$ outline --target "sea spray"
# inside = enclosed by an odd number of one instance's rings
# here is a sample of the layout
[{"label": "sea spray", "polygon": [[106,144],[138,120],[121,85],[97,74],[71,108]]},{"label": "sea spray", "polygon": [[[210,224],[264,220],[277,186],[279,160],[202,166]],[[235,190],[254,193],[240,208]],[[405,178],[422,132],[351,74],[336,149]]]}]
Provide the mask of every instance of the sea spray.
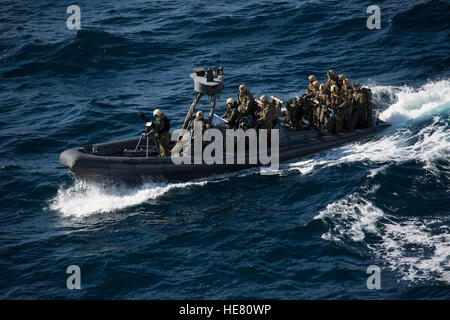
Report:
[{"label": "sea spray", "polygon": [[173,189],[204,185],[208,181],[202,181],[182,183],[146,183],[140,186],[135,187],[131,187],[123,185],[107,185],[98,183],[88,182],[81,180],[77,180],[74,184],[68,187],[60,187],[55,197],[50,202],[49,208],[59,212],[65,217],[82,218],[97,213],[103,213],[115,211],[141,204],[149,200],[158,198]]},{"label": "sea spray", "polygon": [[374,96],[386,95],[395,97],[395,103],[389,106],[390,107],[380,113],[380,119],[395,124],[404,122],[411,119],[417,120],[436,113],[440,111],[448,113],[450,109],[450,80],[441,80],[436,82],[430,82],[417,89],[405,86],[401,87],[374,87],[373,90]]}]

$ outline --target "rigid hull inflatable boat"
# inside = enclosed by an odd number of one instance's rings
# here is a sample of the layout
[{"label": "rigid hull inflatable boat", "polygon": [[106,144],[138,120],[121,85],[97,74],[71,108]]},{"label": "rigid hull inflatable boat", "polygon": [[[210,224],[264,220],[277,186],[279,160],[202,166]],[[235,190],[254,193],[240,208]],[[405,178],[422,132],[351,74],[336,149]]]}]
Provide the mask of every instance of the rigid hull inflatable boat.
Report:
[{"label": "rigid hull inflatable boat", "polygon": [[[223,153],[223,164],[195,164],[192,156],[191,164],[175,164],[171,157],[160,157],[156,139],[143,135],[139,137],[85,146],[64,151],[60,156],[61,163],[69,168],[77,177],[88,180],[116,180],[132,182],[141,182],[159,180],[183,181],[228,173],[259,166],[261,163],[251,164],[249,160],[242,164],[238,164],[236,157],[233,164],[226,160],[226,152]],[[371,135],[389,126],[390,125],[378,119],[373,119],[375,124],[371,127],[338,134],[325,132],[316,128],[310,124],[305,124],[302,129],[296,130],[284,124],[281,117],[276,127],[279,131],[279,162],[288,161],[341,145],[345,143]],[[194,80],[194,89],[197,95],[189,109],[181,129],[187,129],[194,114],[195,106],[203,95],[208,95],[211,109],[209,115],[205,115],[211,128],[220,129],[224,135],[227,128],[226,122],[214,114],[217,95],[223,90],[223,69],[217,68],[212,73],[211,69],[196,68],[191,76]],[[170,148],[175,147],[175,142],[171,142]],[[268,153],[272,152],[269,147]]]},{"label": "rigid hull inflatable boat", "polygon": [[[182,181],[205,177],[212,175],[228,173],[257,166],[260,164],[227,164],[224,158],[224,164],[192,164],[177,164],[173,163],[171,157],[160,157],[154,140],[137,137],[128,139],[98,144],[76,148],[64,151],[60,157],[61,163],[68,167],[78,177],[90,180],[110,179],[139,182],[157,179],[176,180]],[[371,135],[389,126],[386,122],[379,120],[377,124],[371,128],[361,129],[346,133],[337,134],[323,133],[313,128],[306,130],[294,130],[289,127],[280,127],[279,161],[283,162],[335,147],[360,138]],[[139,156],[128,156],[127,150],[136,150],[141,151]]]}]

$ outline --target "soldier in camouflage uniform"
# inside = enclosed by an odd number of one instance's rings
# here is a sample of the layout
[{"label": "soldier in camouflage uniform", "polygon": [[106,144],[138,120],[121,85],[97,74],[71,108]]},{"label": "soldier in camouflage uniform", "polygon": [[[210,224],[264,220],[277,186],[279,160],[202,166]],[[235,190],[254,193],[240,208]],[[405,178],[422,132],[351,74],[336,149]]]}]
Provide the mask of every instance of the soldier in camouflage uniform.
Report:
[{"label": "soldier in camouflage uniform", "polygon": [[[314,117],[315,107],[313,100],[317,93],[319,84],[315,75],[310,75],[308,78],[308,82],[309,80],[307,91],[298,98],[292,99],[290,103],[292,107],[296,106],[292,111],[298,114],[293,118],[298,119],[293,121],[297,123],[292,126],[294,127],[300,126],[301,122],[296,121],[299,119],[304,118],[313,124]],[[302,113],[301,118],[299,115],[300,111]]]},{"label": "soldier in camouflage uniform", "polygon": [[227,100],[227,109],[226,113],[221,117],[228,122],[228,126],[230,127],[234,127],[235,122],[237,118],[239,115],[238,107],[238,103],[233,100],[235,99],[229,98]]},{"label": "soldier in camouflage uniform", "polygon": [[335,125],[336,133],[338,133],[342,132],[344,128],[344,124],[346,109],[350,101],[346,101],[343,97],[339,92],[338,87],[335,85],[331,87],[331,103],[335,113]]},{"label": "soldier in camouflage uniform", "polygon": [[259,113],[259,117],[258,121],[260,121],[264,126],[264,128],[268,130],[268,135],[270,135],[270,131],[273,127],[277,112],[276,108],[273,102],[271,104],[268,100],[268,99],[267,95],[263,95],[259,98],[263,105],[261,112]]},{"label": "soldier in camouflage uniform", "polygon": [[316,81],[313,82],[313,89],[312,93],[314,96],[317,95],[318,91],[319,93],[320,86],[320,82],[316,80]]},{"label": "soldier in camouflage uniform", "polygon": [[247,109],[243,106],[241,105],[238,107],[239,115],[235,123],[235,128],[238,129],[242,129],[245,131],[250,128],[254,128],[256,123],[255,118],[252,114],[248,113]]},{"label": "soldier in camouflage uniform", "polygon": [[341,92],[343,92],[346,98],[350,100],[352,96],[353,92],[353,88],[352,87],[349,79],[345,78],[343,81],[341,88]]},{"label": "soldier in camouflage uniform", "polygon": [[343,90],[342,89],[345,83],[346,78],[344,74],[340,74],[338,77],[337,84],[339,90]]},{"label": "soldier in camouflage uniform", "polygon": [[317,79],[315,75],[310,75],[308,78],[309,82],[307,90],[307,94],[309,94],[314,95],[315,93],[315,88],[313,84],[313,83],[318,80]]},{"label": "soldier in camouflage uniform", "polygon": [[242,106],[246,107],[248,113],[255,117],[259,110],[258,111],[258,106],[253,96],[248,90],[244,84],[239,85],[238,101],[238,105],[242,105]]},{"label": "soldier in camouflage uniform", "polygon": [[170,120],[162,113],[160,109],[155,109],[153,113],[156,120],[151,127],[148,127],[147,130],[146,135],[151,135],[158,134],[158,145],[161,157],[166,157],[170,156],[170,147],[169,147],[171,139],[170,138]]},{"label": "soldier in camouflage uniform", "polygon": [[330,88],[334,85],[337,85],[338,79],[338,78],[334,70],[330,69],[327,73],[328,79],[326,85],[327,83],[328,88]]},{"label": "soldier in camouflage uniform", "polygon": [[366,88],[362,88],[360,84],[355,83],[353,89],[352,101],[353,111],[353,115],[351,121],[351,125],[350,129],[352,130],[356,129],[359,125],[362,127],[370,127],[374,124],[372,122],[371,97],[371,93],[370,89]]},{"label": "soldier in camouflage uniform", "polygon": [[305,110],[303,105],[302,104],[302,100],[299,98],[294,98],[287,102],[286,107],[286,118],[285,122],[289,125],[294,129],[300,128],[302,124],[302,119],[304,115]]},{"label": "soldier in camouflage uniform", "polygon": [[237,109],[238,105],[237,104],[234,100],[233,98],[228,98],[226,102],[227,102],[227,108],[225,114],[222,115],[221,118],[228,121],[231,116],[233,110],[236,109]]},{"label": "soldier in camouflage uniform", "polygon": [[324,127],[326,119],[325,119],[327,112],[327,111],[331,104],[331,102],[327,87],[324,83],[319,86],[319,92],[316,97],[317,105],[317,110],[316,114],[318,121],[318,127]]},{"label": "soldier in camouflage uniform", "polygon": [[351,102],[352,100],[353,90],[350,83],[350,80],[345,77],[341,80],[341,86],[340,93],[344,100],[349,102],[346,108],[345,113],[344,120],[345,126],[344,124],[346,131],[350,130],[351,125],[352,111],[352,106]]},{"label": "soldier in camouflage uniform", "polygon": [[316,97],[319,93],[320,86],[320,82],[316,80],[312,83],[311,93],[306,98],[307,103],[304,105],[306,105],[306,109],[311,110],[310,113],[315,113],[318,117],[316,117],[317,122],[320,116],[320,108],[317,103],[316,98]]},{"label": "soldier in camouflage uniform", "polygon": [[204,112],[200,110],[198,112],[197,110],[196,116],[190,124],[190,125],[189,129],[192,130],[194,129],[194,125],[195,121],[200,121],[201,123],[201,127],[204,132],[207,128],[207,122],[204,118]]}]

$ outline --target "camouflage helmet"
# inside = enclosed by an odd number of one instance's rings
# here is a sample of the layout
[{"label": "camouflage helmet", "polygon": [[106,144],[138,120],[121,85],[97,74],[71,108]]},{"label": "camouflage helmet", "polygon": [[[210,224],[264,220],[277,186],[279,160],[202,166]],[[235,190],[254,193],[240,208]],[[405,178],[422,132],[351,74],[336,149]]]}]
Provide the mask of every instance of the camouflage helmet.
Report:
[{"label": "camouflage helmet", "polygon": [[315,75],[310,75],[308,78],[309,82],[312,83],[315,81],[317,81],[317,79]]},{"label": "camouflage helmet", "polygon": [[267,95],[263,95],[260,97],[260,101],[263,102],[268,102],[268,98]]},{"label": "camouflage helmet", "polygon": [[349,79],[347,77],[346,79],[345,77],[344,82],[347,86],[350,86],[351,83]]},{"label": "camouflage helmet", "polygon": [[313,86],[317,89],[319,89],[320,84],[319,81],[318,82],[317,80],[313,82]]},{"label": "camouflage helmet", "polygon": [[234,104],[234,99],[232,98],[228,98],[226,101],[227,104]]},{"label": "camouflage helmet", "polygon": [[344,74],[340,74],[338,77],[338,80],[343,81],[346,79],[345,75]]},{"label": "camouflage helmet", "polygon": [[155,109],[153,112],[153,116],[156,117],[163,117],[164,115],[160,109]]},{"label": "camouflage helmet", "polygon": [[336,85],[332,85],[331,88],[331,92],[337,92],[338,90],[336,89],[338,89]]},{"label": "camouflage helmet", "polygon": [[358,83],[354,83],[353,86],[354,90],[355,88],[356,90],[361,88],[361,85]]},{"label": "camouflage helmet", "polygon": [[239,91],[242,92],[246,91],[247,89],[245,85],[246,84],[241,84],[239,87]]},{"label": "camouflage helmet", "polygon": [[197,110],[196,117],[201,118],[203,118],[204,114],[204,112],[200,110],[198,112]]}]

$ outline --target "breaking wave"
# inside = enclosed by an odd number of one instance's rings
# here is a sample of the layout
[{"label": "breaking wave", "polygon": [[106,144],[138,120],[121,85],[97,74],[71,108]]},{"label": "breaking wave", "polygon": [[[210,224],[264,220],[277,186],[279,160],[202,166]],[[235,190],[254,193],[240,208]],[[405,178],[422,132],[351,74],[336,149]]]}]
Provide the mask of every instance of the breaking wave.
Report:
[{"label": "breaking wave", "polygon": [[338,223],[326,233],[322,235],[322,239],[326,240],[335,241],[347,240],[356,241],[363,241],[367,233],[378,234],[376,223],[383,215],[383,211],[375,206],[369,201],[357,196],[357,195],[352,194],[347,197],[329,205],[314,218],[323,220],[330,219],[334,222],[338,221]]},{"label": "breaking wave", "polygon": [[450,80],[442,80],[435,82],[430,82],[426,84],[418,89],[411,88],[406,86],[402,87],[398,87],[382,86],[373,88],[374,98],[381,102],[391,99],[395,102],[385,110],[380,113],[380,119],[393,124],[401,123],[411,119],[417,120],[434,114],[438,112],[447,112],[450,108]]},{"label": "breaking wave", "polygon": [[330,204],[314,218],[321,219],[330,229],[322,235],[322,239],[335,242],[363,242],[369,233],[382,239],[367,246],[371,253],[386,269],[398,271],[401,280],[408,281],[438,280],[443,282],[450,283],[450,230],[448,218],[432,218],[425,219],[414,217],[398,222],[395,216],[387,213],[366,199],[364,193],[357,192]]},{"label": "breaking wave", "polygon": [[412,218],[405,221],[397,222],[392,221],[382,226],[382,230],[379,235],[382,239],[381,243],[368,246],[371,250],[380,261],[384,261],[385,266],[389,269],[399,272],[402,280],[409,281],[422,281],[437,280],[450,284],[450,237],[449,218],[443,219],[426,219]]},{"label": "breaking wave", "polygon": [[146,183],[140,186],[132,188],[122,185],[110,185],[98,184],[81,180],[77,180],[74,184],[68,187],[60,187],[55,197],[50,202],[49,208],[60,213],[63,217],[82,218],[94,214],[111,212],[135,206],[157,198],[174,189],[187,188],[193,186],[206,184],[208,181],[202,181],[182,183]]}]

